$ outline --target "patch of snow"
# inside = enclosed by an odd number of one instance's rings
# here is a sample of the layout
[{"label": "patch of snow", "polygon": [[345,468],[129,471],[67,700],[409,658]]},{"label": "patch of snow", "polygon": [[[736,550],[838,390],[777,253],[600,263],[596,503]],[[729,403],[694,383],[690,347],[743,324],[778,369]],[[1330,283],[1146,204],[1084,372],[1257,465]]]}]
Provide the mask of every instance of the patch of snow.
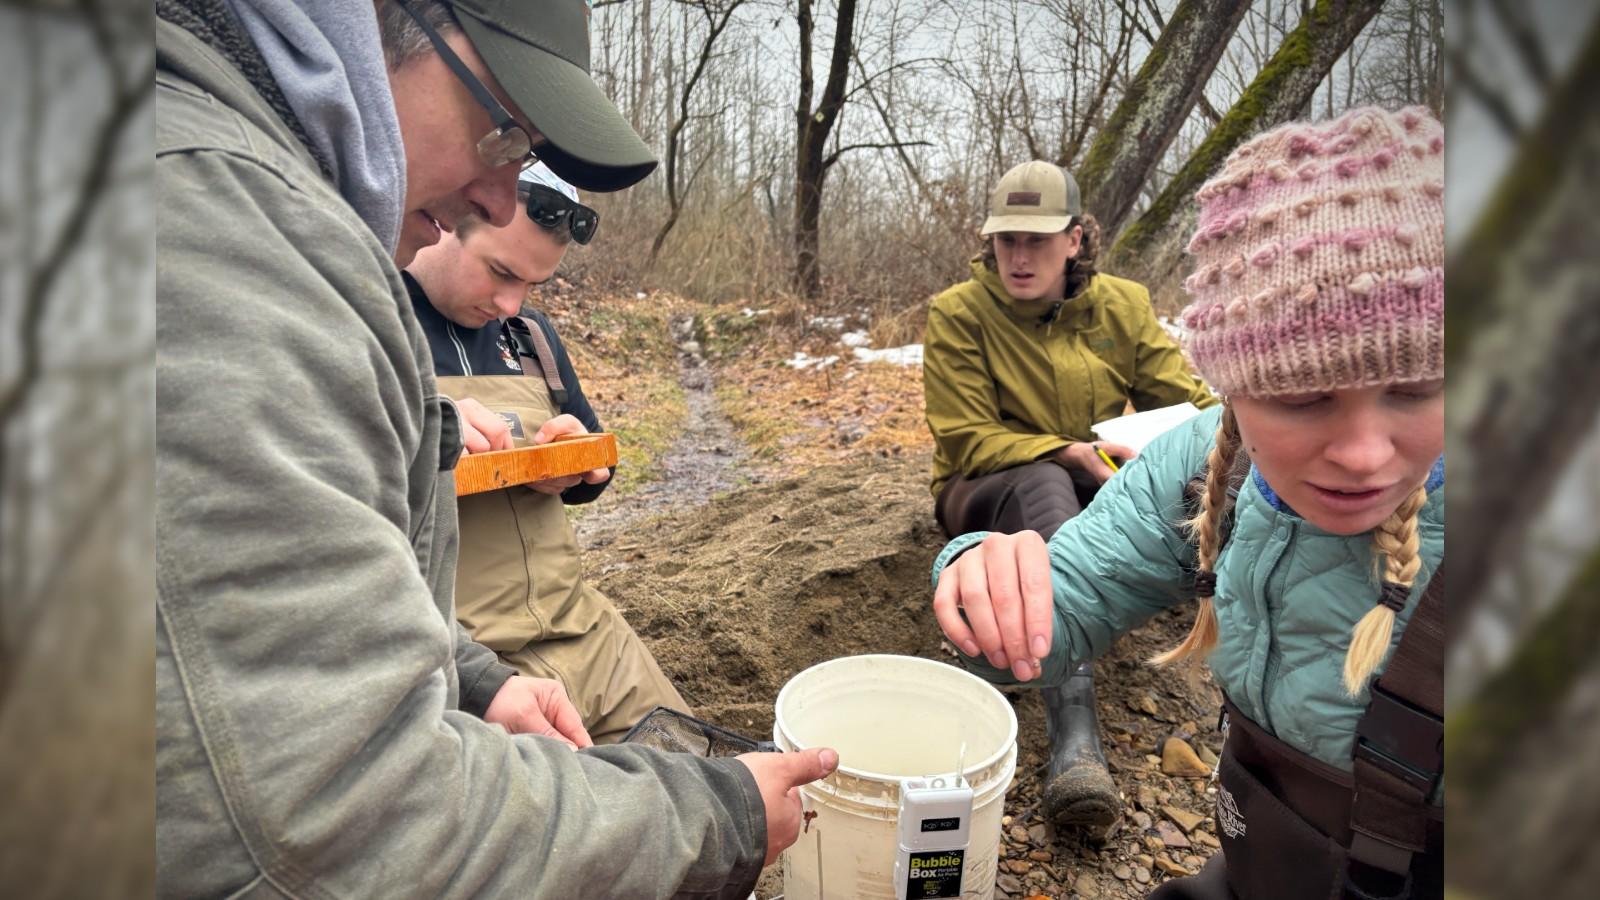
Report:
[{"label": "patch of snow", "polygon": [[865,331],[856,331],[843,334],[840,338],[840,342],[848,347],[869,347],[871,342],[869,337]]},{"label": "patch of snow", "polygon": [[740,310],[741,314],[746,318],[753,318],[772,314],[770,309],[761,309],[757,310],[746,307]]},{"label": "patch of snow", "polygon": [[646,299],[647,295],[645,292],[640,291],[635,293],[635,299],[641,300]]},{"label": "patch of snow", "polygon": [[1182,343],[1187,333],[1181,322],[1172,317],[1164,316],[1159,316],[1158,321],[1161,326],[1173,340]]},{"label": "patch of snow", "polygon": [[845,316],[830,316],[828,317],[813,317],[808,320],[809,326],[814,328],[831,330],[836,331],[843,331],[845,324]]},{"label": "patch of snow", "polygon": [[823,357],[811,357],[803,351],[796,351],[795,356],[783,364],[799,370],[803,370],[814,367],[819,369],[828,367],[838,361],[839,357],[835,355]]},{"label": "patch of snow", "polygon": [[875,350],[870,348],[856,347],[852,352],[859,362],[884,362],[895,365],[904,366],[921,365],[923,361],[923,344],[911,344],[900,347]]}]

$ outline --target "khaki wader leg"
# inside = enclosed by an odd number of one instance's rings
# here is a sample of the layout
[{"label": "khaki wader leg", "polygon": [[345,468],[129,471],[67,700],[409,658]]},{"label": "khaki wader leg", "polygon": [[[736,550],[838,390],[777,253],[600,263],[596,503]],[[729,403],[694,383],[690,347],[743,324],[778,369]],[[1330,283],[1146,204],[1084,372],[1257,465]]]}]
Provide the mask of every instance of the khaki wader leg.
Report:
[{"label": "khaki wader leg", "polygon": [[[614,743],[658,704],[689,713],[688,706],[658,667],[647,648],[605,595],[582,581],[580,548],[560,498],[517,487],[460,498],[460,556],[457,568],[456,615],[477,640],[498,652],[502,660],[527,676],[554,678],[561,682],[596,743]],[[472,397],[521,425],[513,443],[525,445],[541,423],[558,414],[544,381],[531,376],[440,377],[440,392],[455,398]]]},{"label": "khaki wader leg", "polygon": [[536,642],[509,653],[501,653],[501,658],[524,674],[561,680],[596,744],[616,743],[641,719],[658,705],[690,713],[689,706],[668,680],[645,645],[620,614],[597,591],[592,594],[608,605],[598,623],[584,635]]}]

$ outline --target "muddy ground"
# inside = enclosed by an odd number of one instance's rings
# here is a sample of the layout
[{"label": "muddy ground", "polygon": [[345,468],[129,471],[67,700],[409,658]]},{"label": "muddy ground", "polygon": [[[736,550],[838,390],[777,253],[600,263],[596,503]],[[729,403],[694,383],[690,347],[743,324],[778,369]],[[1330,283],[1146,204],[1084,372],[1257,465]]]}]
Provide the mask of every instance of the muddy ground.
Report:
[{"label": "muddy ground", "polygon": [[[684,402],[684,419],[669,430],[676,437],[651,466],[653,476],[630,491],[609,491],[577,514],[584,539],[590,544],[635,523],[672,509],[699,507],[718,494],[739,485],[761,480],[761,475],[748,471],[748,453],[734,426],[721,409],[716,397],[714,373],[693,333],[693,318],[689,315],[671,315],[665,323],[674,350],[677,380]],[[618,481],[626,480],[630,473],[622,471]]]},{"label": "muddy ground", "polygon": [[[918,456],[820,468],[798,477],[737,489],[700,505],[641,520],[593,538],[586,562],[593,581],[619,605],[698,714],[748,736],[771,737],[775,695],[792,674],[826,659],[861,653],[901,653],[955,663],[929,611],[931,562],[945,541],[933,520],[926,480],[930,459]],[[1007,690],[1020,722],[1018,776],[1006,799],[1007,827],[998,896],[1138,898],[1170,874],[1195,871],[1214,847],[1207,779],[1165,776],[1160,757],[1168,736],[1189,739],[1205,759],[1221,748],[1215,725],[1218,696],[1203,669],[1156,673],[1140,660],[1179,641],[1192,619],[1187,610],[1165,615],[1124,638],[1098,666],[1100,712],[1114,776],[1126,799],[1125,819],[1118,833],[1104,847],[1091,847],[1042,823],[1035,810],[1047,752],[1040,701],[1027,689]],[[781,880],[770,872],[760,896],[771,897],[781,890]]]},{"label": "muddy ground", "polygon": [[[555,310],[561,328],[574,336],[575,362],[603,422],[636,454],[617,473],[618,485],[575,516],[589,579],[615,601],[699,716],[754,739],[771,739],[775,696],[791,676],[820,661],[863,653],[899,653],[958,664],[931,615],[930,565],[945,541],[932,516],[930,445],[922,422],[920,369],[855,363],[824,334],[801,346],[813,355],[838,354],[845,360],[832,368],[799,371],[782,363],[797,349],[791,341],[735,341],[763,322],[734,310],[721,316],[689,300],[642,295],[592,302],[580,294]],[[1048,752],[1042,704],[1030,689],[1005,689],[1020,722],[1016,780],[1007,794],[997,897],[1142,898],[1160,881],[1196,870],[1216,847],[1207,778],[1167,775],[1161,755],[1173,735],[1199,754],[1189,762],[1202,773],[1222,744],[1215,727],[1220,697],[1203,668],[1156,672],[1141,660],[1180,641],[1193,617],[1189,609],[1163,615],[1122,639],[1097,666],[1100,717],[1113,776],[1125,798],[1123,823],[1107,843],[1094,846],[1042,823],[1036,808]],[[783,891],[777,865],[762,878],[757,897],[770,900]]]}]

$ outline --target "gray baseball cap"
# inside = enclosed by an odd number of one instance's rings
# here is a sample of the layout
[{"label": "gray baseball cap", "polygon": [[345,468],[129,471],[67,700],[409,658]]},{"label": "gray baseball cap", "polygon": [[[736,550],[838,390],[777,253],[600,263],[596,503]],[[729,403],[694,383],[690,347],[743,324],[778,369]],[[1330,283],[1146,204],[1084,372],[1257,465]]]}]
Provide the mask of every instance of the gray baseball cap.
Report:
[{"label": "gray baseball cap", "polygon": [[582,0],[444,0],[455,10],[462,30],[516,106],[548,140],[534,151],[562,179],[585,190],[601,192],[621,190],[647,177],[658,166],[653,154],[591,78],[587,4]]},{"label": "gray baseball cap", "polygon": [[989,215],[980,232],[985,236],[999,232],[1020,232],[1051,233],[1065,231],[1072,217],[1083,213],[1079,186],[1068,171],[1051,163],[1035,160],[1016,166],[1004,175],[991,195]]}]

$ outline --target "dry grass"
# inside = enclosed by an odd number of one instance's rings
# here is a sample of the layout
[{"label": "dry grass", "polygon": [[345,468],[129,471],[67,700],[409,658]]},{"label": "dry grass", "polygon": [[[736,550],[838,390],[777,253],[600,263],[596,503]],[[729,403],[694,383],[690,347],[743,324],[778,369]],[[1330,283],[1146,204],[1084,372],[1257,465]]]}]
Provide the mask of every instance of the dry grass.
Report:
[{"label": "dry grass", "polygon": [[866,453],[890,458],[932,446],[924,418],[921,367],[879,363],[864,364],[849,360],[846,350],[839,362],[828,368],[799,370],[781,363],[793,353],[784,345],[773,345],[761,352],[726,361],[718,373],[718,399],[756,459],[775,474],[792,475],[818,466],[848,461]]},{"label": "dry grass", "polygon": [[691,305],[680,298],[664,294],[648,294],[643,298],[616,294],[585,299],[587,292],[537,297],[535,304],[551,317],[566,346],[586,396],[605,429],[618,435],[619,470],[627,473],[610,489],[620,496],[636,490],[659,476],[659,459],[670,449],[683,427],[688,411],[668,322],[675,315],[686,314]]},{"label": "dry grass", "polygon": [[[857,362],[832,330],[807,327],[808,308],[780,295],[767,304],[702,304],[665,292],[602,295],[557,285],[557,290],[537,298],[535,305],[549,313],[567,346],[585,392],[607,430],[617,433],[622,464],[629,474],[616,485],[619,494],[638,489],[659,475],[658,463],[685,426],[686,404],[669,323],[675,317],[692,316],[694,335],[714,369],[717,398],[751,453],[755,465],[769,474],[791,474],[869,454],[892,458],[931,446],[924,420],[921,367]],[[869,333],[875,347],[920,342],[925,306],[875,317]],[[838,355],[840,360],[828,368],[800,370],[783,364],[801,348],[814,355]]]}]

